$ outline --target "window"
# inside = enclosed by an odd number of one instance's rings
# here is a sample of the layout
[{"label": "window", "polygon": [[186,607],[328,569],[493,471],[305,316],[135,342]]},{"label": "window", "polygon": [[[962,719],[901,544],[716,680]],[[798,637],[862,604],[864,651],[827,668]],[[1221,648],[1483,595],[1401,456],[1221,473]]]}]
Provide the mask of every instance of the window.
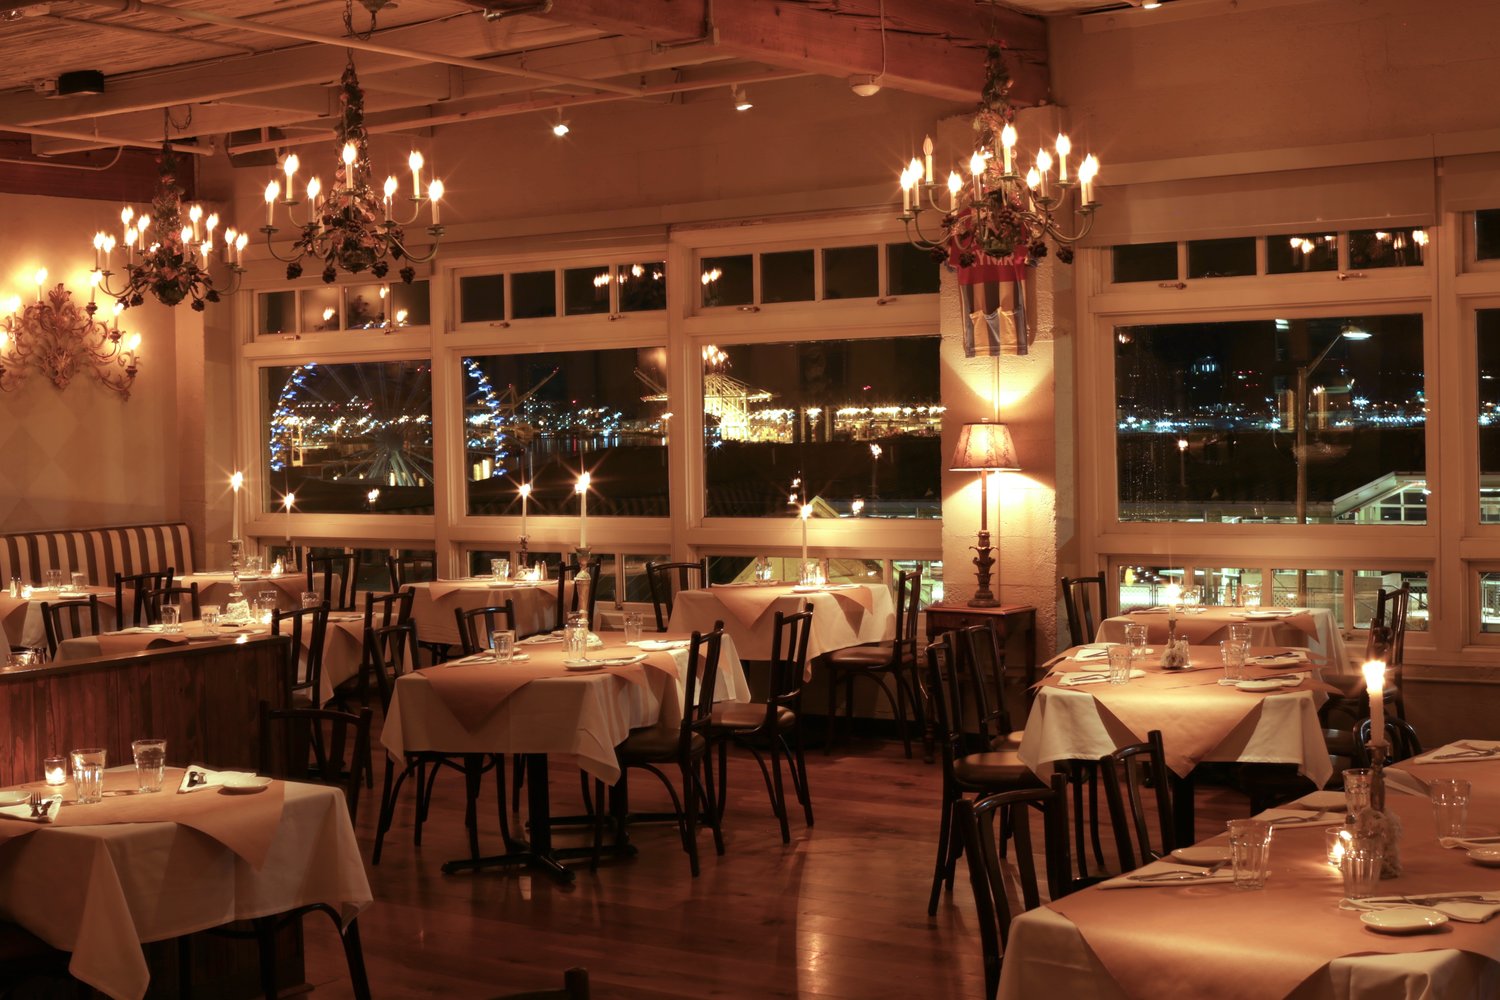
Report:
[{"label": "window", "polygon": [[608,266],[593,267],[568,269],[564,271],[564,311],[566,315],[579,315],[610,313],[610,287],[613,279]]},{"label": "window", "polygon": [[1331,611],[1338,627],[1344,626],[1343,582],[1344,574],[1343,570],[1289,569],[1272,570],[1272,596],[1270,600],[1263,600],[1263,605],[1270,607],[1303,607],[1327,609]]},{"label": "window", "polygon": [[433,451],[430,366],[427,360],[320,364],[264,368],[261,381],[266,472],[265,510],[279,512],[284,494],[293,492],[295,512],[427,514],[433,513]]},{"label": "window", "polygon": [[1354,609],[1353,627],[1363,629],[1368,627],[1375,613],[1378,592],[1396,590],[1404,584],[1410,585],[1410,595],[1407,613],[1407,631],[1427,631],[1429,622],[1428,573],[1424,571],[1400,571],[1358,570],[1353,573]]},{"label": "window", "polygon": [[505,320],[505,278],[503,274],[460,276],[459,283],[459,319],[463,323],[484,322],[496,322]]},{"label": "window", "polygon": [[299,294],[301,306],[300,313],[301,319],[300,326],[301,332],[318,332],[339,330],[344,328],[340,314],[340,289],[336,286],[319,286],[301,290]]},{"label": "window", "polygon": [[1500,572],[1491,572],[1479,573],[1480,595],[1480,633],[1500,633]]},{"label": "window", "polygon": [[1413,228],[1403,228],[1388,231],[1378,230],[1353,231],[1349,235],[1350,269],[1360,270],[1410,266],[1421,266],[1424,262],[1424,249],[1428,241],[1426,230]]},{"label": "window", "polygon": [[1256,240],[1252,237],[1187,241],[1188,278],[1206,278],[1256,275]]},{"label": "window", "polygon": [[814,252],[810,250],[796,250],[761,254],[761,302],[776,303],[813,300],[815,292],[814,263]]},{"label": "window", "polygon": [[665,348],[646,347],[588,351],[492,355],[464,358],[464,427],[469,514],[521,515],[518,485],[532,483],[529,515],[578,515],[579,503],[573,488],[583,468],[592,473],[589,516],[664,516],[668,515],[666,445]]},{"label": "window", "polygon": [[748,254],[702,258],[700,280],[702,288],[701,304],[705,307],[747,305],[753,303],[753,256]]},{"label": "window", "polygon": [[261,334],[292,333],[297,331],[296,310],[296,292],[291,290],[265,292],[258,295],[259,322],[256,331]]},{"label": "window", "polygon": [[546,271],[516,273],[510,276],[512,303],[512,317],[516,319],[543,318],[556,316],[556,272]]},{"label": "window", "polygon": [[1474,225],[1476,256],[1478,260],[1488,260],[1500,258],[1500,209],[1479,210],[1474,213]]},{"label": "window", "polygon": [[1273,236],[1267,237],[1267,272],[1273,274],[1333,271],[1338,268],[1338,238],[1336,233],[1307,233],[1281,237]]},{"label": "window", "polygon": [[1426,505],[1420,501],[1426,474],[1422,318],[1419,314],[1166,324],[1120,327],[1115,330],[1116,432],[1119,514],[1121,521],[1318,522],[1356,523],[1387,519],[1387,510],[1397,510],[1401,523],[1424,523]]},{"label": "window", "polygon": [[1115,246],[1111,248],[1113,267],[1113,280],[1118,283],[1170,280],[1178,279],[1177,243],[1166,242]]},{"label": "window", "polygon": [[386,328],[388,314],[393,327],[425,326],[430,323],[429,281],[420,279],[409,285],[401,282],[311,286],[303,289],[262,292],[257,295],[258,318],[256,328],[259,334],[307,333]]},{"label": "window", "polygon": [[886,245],[889,294],[894,296],[922,294],[937,294],[940,290],[940,266],[928,251],[924,251],[908,243]]},{"label": "window", "polygon": [[900,338],[743,345],[704,348],[704,463],[709,517],[788,517],[796,511],[787,501],[796,479],[818,517],[937,518],[941,516],[941,407],[937,337]]},{"label": "window", "polygon": [[616,273],[620,313],[662,310],[666,308],[665,264],[661,260],[618,265]]},{"label": "window", "polygon": [[1482,522],[1500,523],[1500,309],[1480,309],[1476,311],[1478,404],[1478,437],[1481,504],[1480,518]]},{"label": "window", "polygon": [[832,247],[823,251],[823,299],[872,298],[879,295],[878,248],[874,246]]}]

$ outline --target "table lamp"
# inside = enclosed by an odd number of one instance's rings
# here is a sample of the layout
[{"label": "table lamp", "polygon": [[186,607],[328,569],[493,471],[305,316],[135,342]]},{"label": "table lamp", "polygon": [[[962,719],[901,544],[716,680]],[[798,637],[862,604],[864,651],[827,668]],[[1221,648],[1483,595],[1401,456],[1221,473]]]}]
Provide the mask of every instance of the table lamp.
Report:
[{"label": "table lamp", "polygon": [[1020,471],[1010,431],[1005,423],[967,423],[961,429],[950,468],[953,472],[976,471],[980,473],[981,495],[981,518],[977,544],[971,547],[976,552],[977,588],[975,594],[967,603],[969,607],[999,607],[999,602],[990,589],[990,579],[994,560],[987,520],[988,512],[987,478],[992,471]]}]

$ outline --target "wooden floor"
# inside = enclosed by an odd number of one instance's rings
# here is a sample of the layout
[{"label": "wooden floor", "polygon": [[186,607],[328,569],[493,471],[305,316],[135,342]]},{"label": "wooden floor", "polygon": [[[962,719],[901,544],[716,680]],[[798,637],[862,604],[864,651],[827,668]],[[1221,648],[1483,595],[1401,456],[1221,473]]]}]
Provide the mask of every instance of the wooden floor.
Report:
[{"label": "wooden floor", "polygon": [[[502,871],[444,876],[440,862],[467,855],[459,781],[443,776],[419,849],[411,844],[411,796],[401,805],[380,866],[368,868],[376,902],[359,920],[373,992],[377,998],[433,997],[476,998],[560,985],[562,969],[586,966],[598,998],[840,998],[844,1000],[981,997],[983,982],[973,908],[961,869],[957,892],[929,919],[926,906],[938,817],[940,767],[903,758],[899,744],[862,741],[808,757],[817,826],[809,829],[794,815],[791,844],[783,846],[758,772],[748,757],[731,759],[725,857],[715,857],[709,831],[701,832],[702,876],[693,880],[674,828],[658,824],[631,829],[639,857],[605,864],[594,874],[582,862],[575,885],[564,889],[543,876]],[[308,975],[319,999],[350,996],[342,952],[327,920],[307,918]],[[1244,797],[1224,788],[1199,788],[1199,835],[1221,831],[1224,817],[1247,814]],[[551,772],[554,813],[576,812],[581,803],[576,770],[554,761]],[[649,775],[637,771],[630,780],[633,808],[666,808],[666,799]],[[480,803],[483,850],[500,850],[492,782]],[[378,808],[378,793],[362,803],[357,832],[368,863]]]}]

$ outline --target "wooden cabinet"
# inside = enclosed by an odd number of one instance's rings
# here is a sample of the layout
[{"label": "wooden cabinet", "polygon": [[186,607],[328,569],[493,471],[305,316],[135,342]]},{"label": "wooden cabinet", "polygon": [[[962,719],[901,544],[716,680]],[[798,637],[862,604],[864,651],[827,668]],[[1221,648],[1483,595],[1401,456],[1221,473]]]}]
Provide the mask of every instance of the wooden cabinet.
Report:
[{"label": "wooden cabinet", "polygon": [[1036,607],[1020,605],[980,608],[957,604],[936,604],[925,608],[927,638],[930,643],[944,632],[980,624],[993,623],[1007,651],[1015,649],[1012,638],[1021,644],[1025,669],[1024,682],[1027,687],[1034,683],[1037,666]]}]

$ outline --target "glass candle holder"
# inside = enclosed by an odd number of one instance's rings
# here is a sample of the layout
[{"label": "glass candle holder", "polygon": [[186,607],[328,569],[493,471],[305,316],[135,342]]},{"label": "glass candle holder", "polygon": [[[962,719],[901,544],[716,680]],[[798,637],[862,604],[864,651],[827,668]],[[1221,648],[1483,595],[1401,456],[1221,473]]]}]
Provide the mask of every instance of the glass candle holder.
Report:
[{"label": "glass candle holder", "polygon": [[67,782],[68,766],[66,758],[59,756],[49,756],[44,758],[43,765],[45,783],[50,787],[61,786]]}]

